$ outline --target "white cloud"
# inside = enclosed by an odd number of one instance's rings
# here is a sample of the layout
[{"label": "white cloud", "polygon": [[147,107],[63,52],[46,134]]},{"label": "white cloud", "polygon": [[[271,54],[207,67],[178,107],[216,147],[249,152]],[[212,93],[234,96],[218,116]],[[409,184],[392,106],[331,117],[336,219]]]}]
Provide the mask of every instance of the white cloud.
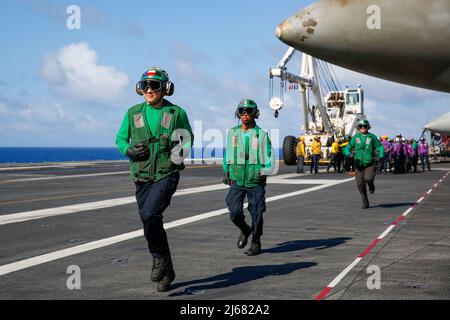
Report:
[{"label": "white cloud", "polygon": [[[50,103],[43,101],[35,101],[31,104],[18,101],[12,101],[0,97],[0,132],[7,132],[11,134],[18,134],[22,132],[26,133],[31,137],[44,134],[49,135],[56,133],[63,135],[66,134],[70,136],[69,131],[72,135],[81,132],[95,132],[107,129],[107,122],[100,120],[103,116],[89,112],[85,112],[64,106],[59,103]],[[76,136],[71,137],[76,138]]]},{"label": "white cloud", "polygon": [[110,66],[105,66],[98,64],[98,57],[96,52],[90,48],[87,43],[81,42],[82,43],[68,45],[62,48],[55,54],[48,54],[44,59],[41,68],[41,77],[46,80],[50,89],[58,95],[82,102],[113,102],[120,98],[130,84],[129,78],[126,74],[121,72]]},{"label": "white cloud", "polygon": [[123,116],[122,112],[114,111],[107,113],[91,108],[64,104],[58,102],[35,99],[30,102],[24,102],[22,98],[16,99],[9,99],[0,94],[0,145],[5,146],[90,146],[94,147],[103,146],[114,146],[115,135],[120,125],[120,121]]}]

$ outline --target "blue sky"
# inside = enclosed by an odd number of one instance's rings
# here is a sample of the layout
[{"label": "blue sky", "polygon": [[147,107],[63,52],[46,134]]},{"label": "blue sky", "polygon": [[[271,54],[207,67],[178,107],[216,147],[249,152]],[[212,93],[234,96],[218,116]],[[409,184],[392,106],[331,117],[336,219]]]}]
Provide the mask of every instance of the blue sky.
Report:
[{"label": "blue sky", "polygon": [[[281,135],[300,134],[299,128],[302,123],[299,95],[293,91],[286,95],[286,107],[276,121],[268,107],[268,68],[277,64],[287,47],[274,36],[274,30],[282,20],[313,1],[278,0],[274,1],[238,0],[220,1],[132,1],[64,1],[20,0],[12,2],[1,1],[0,38],[2,42],[0,65],[0,146],[74,146],[105,147],[114,146],[114,137],[127,108],[142,101],[134,92],[134,85],[146,68],[157,65],[165,68],[176,85],[176,94],[169,99],[187,110],[192,124],[196,121],[203,121],[203,128],[223,130],[234,125],[233,113],[239,100],[245,96],[256,100],[262,111],[260,126],[269,129],[280,129]],[[430,120],[449,110],[450,95],[392,83],[336,68],[340,82],[355,86],[360,83],[366,90],[366,111],[376,133],[392,135],[401,132],[408,136],[419,136],[423,126]],[[67,6],[77,4],[81,9],[81,30],[70,30],[66,28]],[[299,58],[295,58],[289,65],[291,72],[299,69]]]}]

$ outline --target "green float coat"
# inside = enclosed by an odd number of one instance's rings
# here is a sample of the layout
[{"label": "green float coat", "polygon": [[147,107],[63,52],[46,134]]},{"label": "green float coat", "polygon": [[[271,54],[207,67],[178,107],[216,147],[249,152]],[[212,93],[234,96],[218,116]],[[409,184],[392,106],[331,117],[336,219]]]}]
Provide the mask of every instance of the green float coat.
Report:
[{"label": "green float coat", "polygon": [[260,177],[264,175],[269,175],[273,168],[274,162],[270,140],[266,132],[257,126],[253,129],[249,129],[246,133],[242,129],[240,125],[230,130],[227,137],[227,147],[224,155],[223,170],[225,173],[229,173],[230,179],[239,185],[249,188],[253,188],[260,185]]},{"label": "green float coat", "polygon": [[121,127],[116,137],[116,144],[122,155],[126,155],[127,149],[142,143],[150,148],[150,157],[148,161],[137,162],[131,161],[131,177],[134,181],[138,179],[145,180],[153,180],[157,182],[171,174],[184,169],[184,164],[179,165],[173,164],[170,158],[172,148],[175,146],[176,142],[171,141],[172,134],[177,129],[186,129],[192,138],[183,142],[183,147],[190,150],[193,143],[193,135],[186,112],[181,108],[172,104],[165,99],[162,108],[154,108],[146,103],[139,104],[130,108],[123,120]]},{"label": "green float coat", "polygon": [[348,145],[344,150],[345,156],[349,156],[354,147],[355,151],[354,159],[357,166],[371,166],[375,161],[375,152],[377,149],[379,153],[378,157],[382,158],[384,154],[384,149],[382,145],[377,136],[371,133],[367,133],[365,136],[361,133],[357,133],[353,138]]}]

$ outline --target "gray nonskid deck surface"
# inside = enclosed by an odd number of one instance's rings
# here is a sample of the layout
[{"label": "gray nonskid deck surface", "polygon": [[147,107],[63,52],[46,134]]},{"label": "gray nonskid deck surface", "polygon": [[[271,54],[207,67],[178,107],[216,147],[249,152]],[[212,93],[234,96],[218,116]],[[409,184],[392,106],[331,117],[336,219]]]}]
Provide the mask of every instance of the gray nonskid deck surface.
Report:
[{"label": "gray nonskid deck surface", "polygon": [[[159,299],[170,300],[225,299],[229,300],[250,299],[313,299],[394,221],[450,170],[450,164],[438,164],[441,170],[400,176],[377,176],[377,193],[370,196],[372,209],[363,211],[354,181],[334,185],[330,183],[352,178],[346,175],[324,173],[290,178],[304,180],[306,184],[268,184],[267,199],[302,190],[307,193],[268,202],[262,241],[263,254],[257,257],[248,257],[235,246],[239,232],[231,223],[226,213],[169,229],[168,234],[177,275],[173,290],[164,294],[157,293],[155,284],[149,282],[151,263],[144,237],[140,237],[36,265],[0,276],[0,299]],[[328,299],[450,299],[450,210],[450,179],[447,179],[356,267],[329,293]],[[134,196],[134,187],[127,174],[127,162],[108,162],[61,168],[47,168],[0,171],[0,216],[30,211]],[[134,202],[124,205],[48,217],[29,221],[0,225],[0,267],[34,257],[142,229]],[[164,217],[168,223],[225,208],[226,189],[174,197]],[[221,166],[188,167],[183,173],[179,190],[221,184]],[[366,283],[369,276],[366,271],[371,264],[381,267],[382,290],[368,290]],[[67,266],[80,266],[82,290],[67,290]],[[73,175],[85,175],[112,172],[120,174],[94,177],[85,176],[68,179],[21,182],[16,179]],[[280,174],[293,174],[296,168],[281,166]],[[324,189],[309,192],[310,188],[318,187],[317,180],[324,180]]]}]

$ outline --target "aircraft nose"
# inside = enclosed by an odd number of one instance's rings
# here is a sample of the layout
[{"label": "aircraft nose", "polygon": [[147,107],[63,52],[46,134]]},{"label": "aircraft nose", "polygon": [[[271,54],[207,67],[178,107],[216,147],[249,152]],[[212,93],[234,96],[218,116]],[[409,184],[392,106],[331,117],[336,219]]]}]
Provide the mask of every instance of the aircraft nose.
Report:
[{"label": "aircraft nose", "polygon": [[297,33],[295,26],[296,25],[294,17],[290,17],[285,20],[277,27],[275,31],[275,35],[282,41],[287,44],[291,43],[296,39]]},{"label": "aircraft nose", "polygon": [[276,37],[277,35],[277,38],[281,39],[282,31],[281,25],[280,25],[276,28],[275,33]]},{"label": "aircraft nose", "polygon": [[312,39],[316,30],[317,22],[316,20],[308,16],[303,16],[295,15],[297,16],[292,16],[283,21],[275,30],[275,34],[281,41],[290,46],[296,47],[300,47]]}]

